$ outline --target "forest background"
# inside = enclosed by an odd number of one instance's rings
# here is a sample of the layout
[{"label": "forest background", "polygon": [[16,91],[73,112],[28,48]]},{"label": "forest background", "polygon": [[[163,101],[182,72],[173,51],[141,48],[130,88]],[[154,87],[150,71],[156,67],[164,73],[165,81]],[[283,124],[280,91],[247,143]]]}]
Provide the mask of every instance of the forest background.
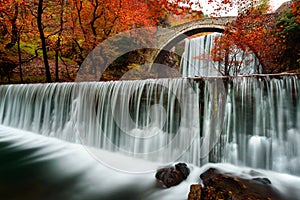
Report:
[{"label": "forest background", "polygon": [[[189,0],[146,0],[142,1],[130,0],[119,0],[115,1],[101,0],[52,0],[48,1],[38,0],[0,0],[0,83],[21,83],[74,81],[80,66],[91,51],[102,42],[119,33],[129,30],[147,27],[171,27],[188,21],[205,17],[210,17],[216,20],[218,16],[227,12],[233,7],[238,7],[238,18],[226,28],[223,36],[217,39],[215,47],[211,53],[211,60],[222,62],[229,67],[233,67],[237,65],[225,59],[227,54],[237,47],[249,53],[254,53],[259,60],[263,68],[263,73],[299,72],[300,64],[300,0],[294,0],[287,2],[274,13],[270,14],[269,0],[240,1],[228,0],[207,0],[215,5],[213,11],[209,16],[201,11],[202,5]],[[101,80],[117,80],[123,74],[134,67],[146,63],[148,50],[143,49],[130,52],[122,56],[109,66],[108,70],[102,75]]]}]

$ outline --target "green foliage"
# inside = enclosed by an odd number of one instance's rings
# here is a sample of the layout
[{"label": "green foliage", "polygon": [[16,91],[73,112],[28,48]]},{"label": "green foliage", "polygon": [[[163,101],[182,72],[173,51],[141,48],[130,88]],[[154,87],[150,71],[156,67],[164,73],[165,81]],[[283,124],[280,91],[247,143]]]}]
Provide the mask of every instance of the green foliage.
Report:
[{"label": "green foliage", "polygon": [[38,47],[38,45],[34,42],[26,42],[20,41],[20,46],[22,50],[25,54],[34,55],[35,55],[35,51]]},{"label": "green foliage", "polygon": [[279,27],[279,34],[283,37],[289,42],[299,37],[300,25],[300,23],[297,23],[296,19],[297,15],[296,17],[291,11],[289,11],[285,13],[285,14],[281,16],[277,22],[277,27]]},{"label": "green foliage", "polygon": [[284,54],[282,58],[282,64],[288,67],[287,68],[287,69],[292,70],[299,69],[300,67],[300,12],[300,1],[298,0],[294,0],[296,1],[293,1],[290,7],[285,11],[284,11],[278,19],[276,25],[278,33],[279,36],[284,39],[286,45],[286,49]]}]

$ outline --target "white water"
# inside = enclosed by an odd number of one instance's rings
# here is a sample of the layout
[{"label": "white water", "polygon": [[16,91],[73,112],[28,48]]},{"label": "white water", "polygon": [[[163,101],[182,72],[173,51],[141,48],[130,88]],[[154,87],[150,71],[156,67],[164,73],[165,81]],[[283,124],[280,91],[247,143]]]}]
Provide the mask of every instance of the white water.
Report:
[{"label": "white water", "polygon": [[29,132],[0,125],[0,161],[1,165],[0,170],[0,193],[2,199],[38,199],[91,200],[95,199],[115,200],[119,199],[144,200],[180,200],[187,199],[190,185],[196,183],[201,183],[199,175],[211,167],[217,168],[221,171],[251,179],[257,177],[267,177],[275,188],[283,194],[286,199],[291,199],[295,200],[300,199],[300,192],[299,190],[300,178],[291,175],[262,170],[234,166],[229,164],[207,164],[200,168],[191,164],[187,166],[192,170],[189,177],[179,185],[166,189],[158,187],[155,178],[155,172],[151,171],[143,173],[128,173],[113,169],[94,158],[95,154],[100,154],[118,165],[122,165],[125,163],[132,163],[138,168],[160,167],[163,163],[154,163],[104,151],[99,149],[90,154],[90,149],[81,145],[64,142],[55,138],[50,138]]},{"label": "white water", "polygon": [[68,141],[92,146],[112,151],[118,151],[131,156],[152,160],[167,162],[171,162],[179,158],[189,147],[194,138],[199,135],[199,113],[197,89],[193,91],[193,86],[186,80],[165,80],[158,81],[154,80],[138,81],[95,83],[47,84],[3,86],[1,90],[0,122],[5,125],[49,136],[60,138]]},{"label": "white water", "polygon": [[231,121],[226,125],[228,130],[226,135],[228,147],[225,148],[231,157],[230,147],[233,145],[238,145],[235,154],[239,158],[237,164],[243,163],[248,166],[269,169],[277,171],[296,174],[300,174],[298,167],[300,163],[299,155],[300,121],[300,110],[299,79],[290,77],[284,77],[280,79],[258,78],[254,81],[248,78],[240,79],[233,79],[234,83],[232,88],[228,94],[235,97],[231,99],[226,112],[226,119]]},{"label": "white water", "polygon": [[237,48],[234,49],[228,56],[228,66],[232,66],[229,71],[229,74],[225,74],[224,62],[217,62],[213,61],[211,53],[214,45],[214,39],[222,35],[221,33],[212,33],[207,35],[189,39],[185,39],[185,49],[181,61],[181,71],[183,77],[190,77],[211,76],[232,75],[230,76],[242,75],[246,75],[260,73],[257,70],[257,66],[259,66],[259,62],[252,53],[247,53]]},{"label": "white water", "polygon": [[[300,99],[299,95],[300,83],[296,76],[276,78],[243,77],[228,79],[209,78],[196,81],[185,79],[132,81],[95,83],[69,83],[22,85],[9,85],[0,87],[0,124],[7,126],[30,131],[47,136],[55,137],[72,142],[121,153],[125,155],[161,163],[171,163],[179,160],[201,166],[209,162],[218,162],[229,163],[299,175],[300,155]],[[121,168],[112,163],[114,168]]]}]

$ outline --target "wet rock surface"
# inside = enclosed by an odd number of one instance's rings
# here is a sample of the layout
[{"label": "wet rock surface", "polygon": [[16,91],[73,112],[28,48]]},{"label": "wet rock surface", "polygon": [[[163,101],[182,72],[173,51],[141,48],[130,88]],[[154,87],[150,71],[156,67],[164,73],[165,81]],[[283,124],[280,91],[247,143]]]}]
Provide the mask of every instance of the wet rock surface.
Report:
[{"label": "wet rock surface", "polygon": [[235,176],[232,174],[227,173],[223,173],[214,168],[210,168],[199,176],[202,180],[202,184],[191,185],[188,200],[213,200],[217,199],[232,200],[272,200],[282,200],[284,199],[279,193],[272,185],[271,181],[267,178],[263,177],[257,177],[252,179],[248,179],[240,177]]},{"label": "wet rock surface", "polygon": [[185,163],[179,163],[175,165],[175,167],[172,166],[159,169],[156,174],[155,176],[158,181],[165,187],[171,187],[177,185],[187,178],[190,172],[190,170]]}]

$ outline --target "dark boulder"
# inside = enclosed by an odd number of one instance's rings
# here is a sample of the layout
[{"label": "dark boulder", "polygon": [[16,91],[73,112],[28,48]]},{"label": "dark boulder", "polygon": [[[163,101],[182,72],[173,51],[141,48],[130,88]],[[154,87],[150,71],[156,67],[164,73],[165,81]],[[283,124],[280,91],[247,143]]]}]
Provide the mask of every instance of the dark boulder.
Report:
[{"label": "dark boulder", "polygon": [[163,186],[167,187],[171,187],[177,185],[188,177],[190,171],[186,164],[184,163],[179,163],[174,166],[176,167],[171,166],[169,167],[165,167],[158,170],[155,176],[158,181],[163,184]]},{"label": "dark boulder", "polygon": [[214,168],[210,168],[199,176],[202,180],[202,185],[199,184],[191,186],[191,187],[188,199],[191,200],[204,200],[219,199],[242,200],[246,199],[253,200],[266,200],[270,199],[275,200],[280,200],[284,199],[276,189],[272,185],[270,180],[266,178],[257,178],[249,179],[238,177],[234,175],[229,173],[225,173],[221,172]]}]

